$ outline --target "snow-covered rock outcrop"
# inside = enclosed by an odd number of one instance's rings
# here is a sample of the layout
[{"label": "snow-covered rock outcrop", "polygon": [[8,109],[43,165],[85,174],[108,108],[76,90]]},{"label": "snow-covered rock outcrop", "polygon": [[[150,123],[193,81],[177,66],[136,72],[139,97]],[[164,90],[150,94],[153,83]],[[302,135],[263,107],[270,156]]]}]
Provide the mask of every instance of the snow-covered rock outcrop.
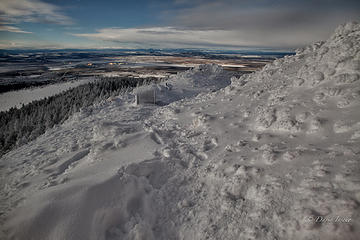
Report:
[{"label": "snow-covered rock outcrop", "polygon": [[[183,99],[162,107],[147,105],[141,107],[128,104],[134,99],[124,97],[101,106],[95,106],[91,114],[85,112],[78,114],[63,125],[48,132],[35,141],[5,155],[1,160],[1,216],[3,235],[14,239],[357,239],[360,234],[360,160],[360,24],[349,23],[338,28],[330,39],[297,51],[296,55],[277,60],[255,73],[231,79],[231,84],[218,91],[201,93],[193,98]],[[195,83],[200,70],[184,73],[184,78],[193,78]]]}]

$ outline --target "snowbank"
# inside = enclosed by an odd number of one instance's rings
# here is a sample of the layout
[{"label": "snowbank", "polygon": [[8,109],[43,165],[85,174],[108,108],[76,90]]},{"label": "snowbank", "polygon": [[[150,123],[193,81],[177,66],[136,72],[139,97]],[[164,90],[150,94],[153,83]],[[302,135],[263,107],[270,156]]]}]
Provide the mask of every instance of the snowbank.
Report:
[{"label": "snowbank", "polygon": [[144,86],[142,86],[135,90],[135,94],[137,94],[138,99],[143,99],[145,103],[155,102],[159,105],[166,105],[177,100],[193,97],[200,93],[204,93],[218,90],[230,84],[230,74],[224,71],[221,66],[214,64],[205,64],[203,65],[199,65],[188,71],[182,72],[174,76],[170,76],[166,82]]},{"label": "snowbank", "polygon": [[134,96],[130,95],[95,107],[91,113],[83,111],[64,124],[48,132],[35,141],[5,155],[1,160],[1,217],[3,237],[13,239],[357,239],[360,234],[360,170],[359,165],[360,143],[360,24],[349,23],[338,28],[330,39],[297,51],[297,55],[277,60],[255,73],[231,79],[231,84],[217,91],[207,91],[222,79],[217,67],[206,66],[178,75],[168,82],[177,89],[206,88],[194,97],[169,102],[168,106],[160,107],[151,105],[133,106]]}]

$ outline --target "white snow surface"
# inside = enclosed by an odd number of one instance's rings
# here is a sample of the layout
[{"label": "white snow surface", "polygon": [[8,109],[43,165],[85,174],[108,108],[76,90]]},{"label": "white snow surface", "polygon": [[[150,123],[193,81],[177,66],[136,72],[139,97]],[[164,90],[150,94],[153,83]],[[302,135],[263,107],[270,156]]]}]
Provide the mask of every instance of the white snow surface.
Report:
[{"label": "white snow surface", "polygon": [[161,105],[166,105],[179,100],[184,99],[191,98],[201,93],[211,92],[218,90],[227,86],[231,83],[230,78],[231,77],[229,73],[225,72],[221,66],[214,64],[208,64],[204,65],[200,65],[193,68],[192,70],[179,73],[174,76],[169,76],[169,79],[165,82],[158,84],[147,85],[139,87],[133,92],[138,93],[150,91],[155,92],[156,98],[156,102]]},{"label": "white snow surface", "polygon": [[[176,94],[162,94],[166,106],[146,105],[134,106],[134,97],[131,93],[97,105],[75,115],[65,123],[50,130],[36,140],[3,156],[1,160],[1,239],[68,239],[147,239],[357,239],[360,234],[360,164],[360,24],[349,23],[339,27],[329,40],[298,50],[296,55],[276,60],[255,73],[232,79],[228,86],[215,91],[226,82],[228,76],[216,65],[205,65],[170,79]],[[179,100],[182,87],[187,90],[193,88],[196,93]],[[320,217],[327,220],[313,221]]]}]

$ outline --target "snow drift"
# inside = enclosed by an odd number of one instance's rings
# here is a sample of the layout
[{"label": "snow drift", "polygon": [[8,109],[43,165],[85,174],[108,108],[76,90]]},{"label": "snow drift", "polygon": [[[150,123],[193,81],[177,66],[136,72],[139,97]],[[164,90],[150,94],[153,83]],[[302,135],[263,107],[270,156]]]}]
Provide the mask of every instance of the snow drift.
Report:
[{"label": "snow drift", "polygon": [[154,84],[140,87],[134,91],[137,96],[137,102],[142,103],[142,98],[144,103],[155,103],[159,105],[166,105],[177,100],[193,97],[200,93],[215,91],[220,89],[230,84],[230,74],[223,70],[221,66],[214,64],[209,64],[205,65],[199,65],[188,71],[179,73],[175,76],[171,76],[166,82],[158,84]]},{"label": "snow drift", "polygon": [[35,141],[5,155],[1,160],[1,217],[3,238],[17,239],[356,239],[360,234],[360,170],[359,166],[360,142],[360,24],[349,23],[339,27],[329,40],[298,50],[296,55],[277,60],[255,73],[232,79],[227,87],[212,92],[213,83],[202,85],[202,81],[218,75],[213,66],[205,66],[177,76],[169,83],[180,88],[198,81],[201,91],[186,99],[178,99],[181,94],[174,98],[164,97],[169,104],[163,107],[153,105],[133,106],[134,96],[130,94],[101,105],[94,106],[91,115],[85,110],[63,124],[49,131]]}]

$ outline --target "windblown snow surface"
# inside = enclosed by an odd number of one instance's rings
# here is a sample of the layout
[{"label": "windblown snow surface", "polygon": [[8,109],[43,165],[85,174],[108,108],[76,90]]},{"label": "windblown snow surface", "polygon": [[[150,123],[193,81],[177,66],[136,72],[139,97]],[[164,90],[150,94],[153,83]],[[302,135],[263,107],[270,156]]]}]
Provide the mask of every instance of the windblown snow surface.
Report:
[{"label": "windblown snow surface", "polygon": [[[140,239],[188,239],[359,239],[360,233],[359,215],[360,189],[360,24],[350,23],[339,27],[328,41],[314,44],[298,51],[296,55],[277,60],[257,72],[233,79],[217,65],[204,65],[170,78],[170,84],[157,86],[163,101],[167,93],[171,103],[164,106],[146,105],[134,106],[134,96],[130,93],[76,114],[67,122],[48,131],[36,140],[3,156],[1,160],[1,220],[2,238],[34,240]],[[179,100],[180,93],[187,97]]]}]

